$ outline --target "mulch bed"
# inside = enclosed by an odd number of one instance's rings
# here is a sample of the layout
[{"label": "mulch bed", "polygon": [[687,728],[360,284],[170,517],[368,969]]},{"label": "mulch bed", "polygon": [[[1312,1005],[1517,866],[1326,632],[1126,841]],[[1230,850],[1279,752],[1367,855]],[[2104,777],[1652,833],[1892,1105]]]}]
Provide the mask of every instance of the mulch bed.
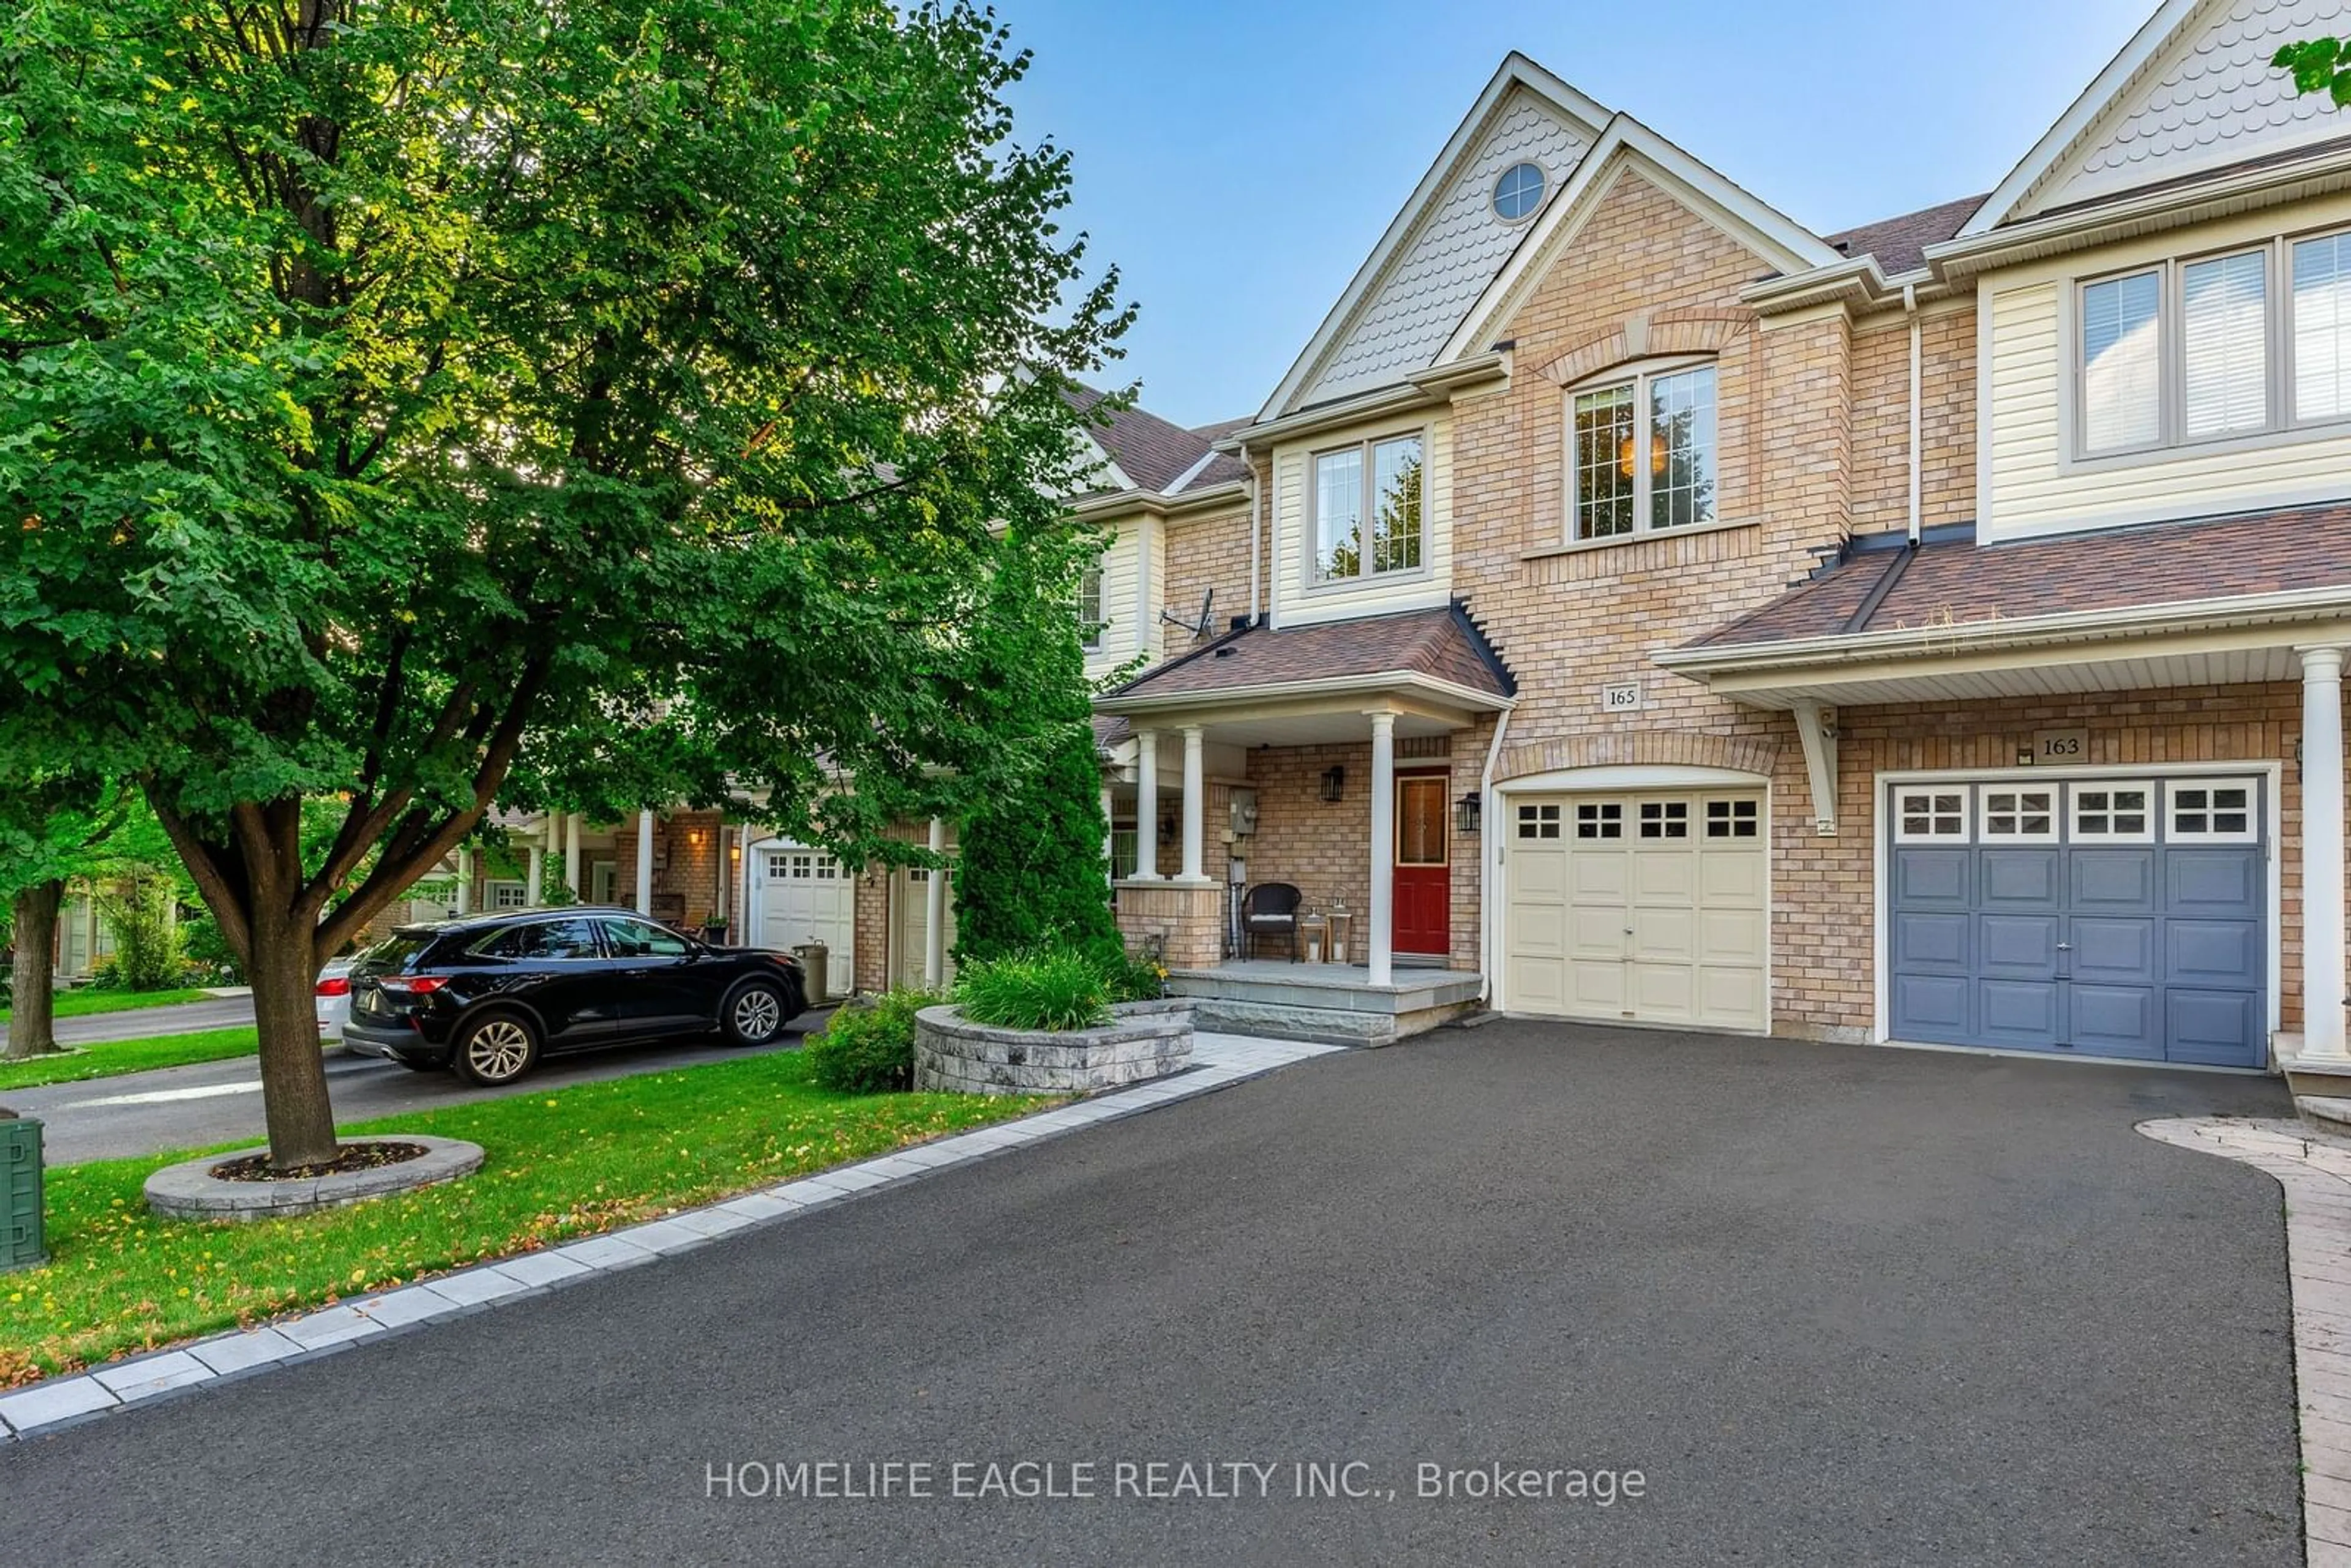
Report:
[{"label": "mulch bed", "polygon": [[266,1151],[214,1166],[209,1174],[217,1179],[249,1182],[305,1179],[378,1168],[419,1158],[429,1153],[425,1146],[411,1143],[380,1141],[340,1145],[335,1159],[280,1170],[270,1168]]}]

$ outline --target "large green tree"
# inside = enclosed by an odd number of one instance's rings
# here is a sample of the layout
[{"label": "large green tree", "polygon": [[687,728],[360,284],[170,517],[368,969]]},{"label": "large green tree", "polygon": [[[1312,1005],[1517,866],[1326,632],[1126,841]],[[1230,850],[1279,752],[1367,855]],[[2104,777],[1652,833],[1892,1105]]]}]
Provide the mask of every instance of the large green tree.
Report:
[{"label": "large green tree", "polygon": [[134,789],[85,774],[62,770],[9,779],[0,789],[0,901],[7,904],[13,953],[8,1019],[0,1043],[0,1059],[17,1060],[58,1050],[54,1034],[54,965],[59,913],[69,887],[135,872],[156,872],[172,858],[172,848]]},{"label": "large green tree", "polygon": [[[329,1156],[335,1141],[308,996],[319,960],[475,828],[493,798],[646,802],[759,794],[767,816],[871,856],[897,813],[961,810],[1036,761],[1015,637],[987,611],[1000,578],[1062,583],[1091,548],[1057,513],[1078,457],[1061,378],[1095,370],[1123,325],[1112,273],[1085,287],[1081,241],[1058,230],[1070,177],[1063,151],[1016,143],[1003,94],[1027,65],[984,12],[857,0],[22,0],[0,23],[0,768],[21,776],[65,758],[140,784],[254,984],[271,1155],[281,1167]],[[322,850],[303,851],[304,800],[339,800],[341,822]],[[1032,614],[1066,616],[1064,591],[1032,599]]]}]

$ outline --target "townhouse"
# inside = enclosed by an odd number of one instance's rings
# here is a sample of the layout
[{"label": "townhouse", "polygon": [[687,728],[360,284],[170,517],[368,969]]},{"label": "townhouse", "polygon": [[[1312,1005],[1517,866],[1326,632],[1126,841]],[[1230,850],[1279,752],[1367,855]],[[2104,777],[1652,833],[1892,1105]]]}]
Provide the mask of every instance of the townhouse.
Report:
[{"label": "townhouse", "polygon": [[[1087,605],[1097,674],[1147,664],[1099,700],[1121,926],[1165,952],[1179,987],[1239,1022],[1360,1037],[1404,1033],[1478,1004],[1516,1014],[2324,1073],[2345,1061],[2343,653],[2351,635],[2351,121],[2269,66],[2279,43],[2345,26],[2339,5],[2170,0],[1996,188],[1842,234],[1815,234],[1641,124],[1516,55],[1502,64],[1287,374],[1249,421],[1195,432],[1123,416],[1144,470],[1080,507],[1116,533]],[[1297,889],[1323,967],[1249,950],[1243,903],[1262,885]]]}]

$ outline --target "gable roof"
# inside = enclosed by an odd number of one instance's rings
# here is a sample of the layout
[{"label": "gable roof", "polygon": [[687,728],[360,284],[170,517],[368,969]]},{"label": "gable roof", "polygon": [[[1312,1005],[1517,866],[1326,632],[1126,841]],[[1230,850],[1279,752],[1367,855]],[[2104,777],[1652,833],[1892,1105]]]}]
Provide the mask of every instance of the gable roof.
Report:
[{"label": "gable roof", "polygon": [[1434,609],[1275,629],[1259,623],[1234,630],[1177,659],[1146,672],[1111,693],[1106,700],[1219,696],[1352,679],[1420,677],[1506,703],[1516,692],[1515,677],[1462,606],[1458,602]]},{"label": "gable roof", "polygon": [[1213,442],[1247,421],[1245,417],[1189,430],[1137,407],[1094,413],[1108,393],[1081,384],[1066,395],[1073,409],[1099,422],[1087,424],[1086,434],[1104,455],[1111,484],[1088,494],[1136,490],[1165,496],[1196,493],[1219,485],[1247,478],[1250,471],[1245,463],[1212,451]]},{"label": "gable roof", "polygon": [[[1609,119],[1608,110],[1516,50],[1506,57],[1256,417],[1265,423],[1310,402],[1328,401],[1394,381],[1430,362],[1434,350],[1510,250],[1523,229],[1486,221],[1485,199],[1494,175],[1525,157],[1542,165],[1554,193]],[[1334,362],[1375,308],[1377,319],[1343,365]]]},{"label": "gable roof", "polygon": [[2351,6],[2343,0],[2166,0],[1972,214],[1959,235],[1969,238],[2059,207],[2078,207],[2189,174],[2213,172],[2272,154],[2302,151],[2340,136],[2340,121],[2325,94],[2297,95],[2286,75],[2269,63],[2280,45],[2318,34],[2345,31]]},{"label": "gable roof", "polygon": [[1710,218],[1784,274],[1798,274],[1844,263],[1847,258],[1824,241],[1630,116],[1620,112],[1612,119],[1567,185],[1556,194],[1445,344],[1437,363],[1479,351],[1541,274],[1557,242],[1573,234],[1582,216],[1613,184],[1619,171],[1634,166],[1688,208]]}]

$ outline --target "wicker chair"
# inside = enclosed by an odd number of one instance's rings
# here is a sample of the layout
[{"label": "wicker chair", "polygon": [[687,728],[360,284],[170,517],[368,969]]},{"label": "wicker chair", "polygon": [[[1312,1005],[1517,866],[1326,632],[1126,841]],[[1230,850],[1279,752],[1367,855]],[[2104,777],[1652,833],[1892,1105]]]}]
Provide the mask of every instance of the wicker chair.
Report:
[{"label": "wicker chair", "polygon": [[1299,888],[1285,883],[1263,883],[1249,889],[1244,900],[1242,921],[1245,954],[1253,956],[1257,944],[1267,936],[1287,936],[1292,963],[1300,960],[1298,912],[1302,899]]}]

